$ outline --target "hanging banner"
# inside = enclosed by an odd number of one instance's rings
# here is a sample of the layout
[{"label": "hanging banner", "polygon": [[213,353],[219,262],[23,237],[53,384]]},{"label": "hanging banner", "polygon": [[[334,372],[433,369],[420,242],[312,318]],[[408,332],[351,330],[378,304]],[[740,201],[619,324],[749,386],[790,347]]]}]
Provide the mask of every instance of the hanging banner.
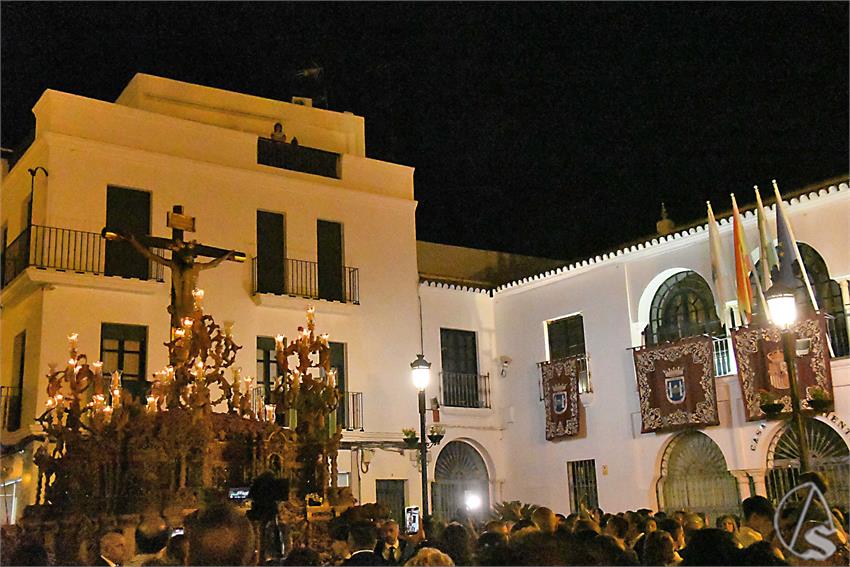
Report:
[{"label": "hanging banner", "polygon": [[579,434],[578,377],[580,368],[577,357],[569,357],[548,362],[541,363],[542,382],[546,419],[546,439],[550,441]]},{"label": "hanging banner", "polygon": [[707,336],[698,336],[660,345],[639,348],[633,351],[642,422],[642,434],[684,427],[715,425],[719,424],[714,380],[713,339]]},{"label": "hanging banner", "polygon": [[[772,325],[742,327],[732,331],[732,336],[742,396],[748,421],[764,419],[765,415],[760,408],[762,402],[760,393],[767,392],[784,406],[782,413],[791,411],[790,386],[787,366],[785,362],[780,330]],[[815,386],[821,388],[833,399],[833,394],[828,339],[825,316],[819,315],[798,321],[793,328],[798,341],[796,358],[797,380],[802,409],[809,409],[805,400],[810,397]]]}]

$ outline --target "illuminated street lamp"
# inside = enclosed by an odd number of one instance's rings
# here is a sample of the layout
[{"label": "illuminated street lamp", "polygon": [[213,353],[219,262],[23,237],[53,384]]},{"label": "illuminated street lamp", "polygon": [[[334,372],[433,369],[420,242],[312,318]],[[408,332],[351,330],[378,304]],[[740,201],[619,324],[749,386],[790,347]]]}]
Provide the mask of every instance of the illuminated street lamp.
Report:
[{"label": "illuminated street lamp", "polygon": [[430,372],[431,364],[425,359],[423,354],[418,354],[416,359],[410,365],[413,384],[418,391],[418,399],[420,423],[420,457],[421,467],[422,499],[421,509],[423,517],[428,515],[428,492],[427,469],[427,444],[425,420],[425,391],[430,380]]},{"label": "illuminated street lamp", "polygon": [[807,439],[805,435],[805,426],[801,412],[799,394],[797,384],[796,353],[796,335],[792,328],[798,317],[796,298],[793,290],[777,281],[767,292],[766,297],[771,320],[780,330],[782,341],[784,358],[786,365],[790,384],[791,394],[792,423],[796,430],[800,452],[800,463],[801,473],[809,472],[809,451]]}]

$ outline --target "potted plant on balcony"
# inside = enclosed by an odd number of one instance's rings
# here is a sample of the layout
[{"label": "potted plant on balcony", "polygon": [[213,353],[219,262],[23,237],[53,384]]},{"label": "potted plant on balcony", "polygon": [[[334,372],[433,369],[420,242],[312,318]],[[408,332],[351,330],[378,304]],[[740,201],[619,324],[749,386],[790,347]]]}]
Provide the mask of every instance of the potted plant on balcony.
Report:
[{"label": "potted plant on balcony", "polygon": [[759,390],[760,408],[768,417],[774,417],[780,413],[784,408],[784,404],[778,401],[778,397],[776,393],[764,389]]},{"label": "potted plant on balcony", "polygon": [[808,389],[808,397],[807,402],[810,408],[814,410],[817,413],[824,413],[828,411],[833,402],[832,398],[829,395],[821,386],[816,386]]},{"label": "potted plant on balcony", "polygon": [[402,429],[404,441],[408,449],[416,449],[419,443],[419,439],[416,433],[415,429],[409,428]]},{"label": "potted plant on balcony", "polygon": [[430,426],[429,431],[428,438],[433,444],[438,445],[445,436],[445,427],[439,424],[434,424]]}]

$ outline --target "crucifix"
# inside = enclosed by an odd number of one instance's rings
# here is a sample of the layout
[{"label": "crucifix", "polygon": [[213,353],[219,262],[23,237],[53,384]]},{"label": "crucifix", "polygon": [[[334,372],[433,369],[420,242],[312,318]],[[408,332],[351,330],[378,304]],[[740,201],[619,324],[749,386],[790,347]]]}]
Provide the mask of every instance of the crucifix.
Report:
[{"label": "crucifix", "polygon": [[[180,327],[182,318],[193,315],[194,307],[193,292],[196,288],[200,271],[213,268],[227,260],[238,262],[244,262],[247,256],[242,252],[203,245],[194,240],[184,241],[184,232],[195,232],[195,218],[184,214],[182,205],[175,205],[167,216],[167,226],[172,229],[172,239],[148,235],[137,236],[106,228],[102,230],[102,237],[112,241],[125,241],[144,257],[169,269],[172,277],[171,304],[168,308],[171,318],[172,331]],[[171,251],[171,258],[167,259],[153,252],[152,248],[159,248]],[[207,262],[197,262],[198,257],[214,258]]]}]

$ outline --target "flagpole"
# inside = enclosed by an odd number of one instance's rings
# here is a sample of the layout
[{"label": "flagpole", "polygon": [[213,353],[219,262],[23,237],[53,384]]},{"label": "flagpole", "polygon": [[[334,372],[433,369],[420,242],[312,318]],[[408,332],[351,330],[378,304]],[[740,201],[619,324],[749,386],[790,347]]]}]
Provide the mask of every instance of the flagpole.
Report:
[{"label": "flagpole", "polygon": [[[739,229],[736,240],[740,239],[740,243],[736,242],[736,250],[740,249],[740,255],[745,264],[745,268],[754,274],[753,280],[755,281],[760,307],[760,313],[762,316],[769,317],[769,312],[764,294],[757,271],[756,271],[749,253],[749,249],[744,232],[743,221],[739,211],[735,197],[733,192],[731,196],[733,204],[733,213],[735,216],[735,222],[739,227]],[[750,306],[750,311],[748,319],[752,319],[752,306]],[[742,276],[746,279],[746,273]]]},{"label": "flagpole", "polygon": [[776,201],[776,205],[785,222],[790,238],[794,253],[799,265],[802,278],[815,311],[819,310],[818,304],[809,280],[806,268],[802,259],[797,242],[796,238],[785,210],[781,194],[778,188],[777,180],[773,179],[772,182],[775,193]]}]

